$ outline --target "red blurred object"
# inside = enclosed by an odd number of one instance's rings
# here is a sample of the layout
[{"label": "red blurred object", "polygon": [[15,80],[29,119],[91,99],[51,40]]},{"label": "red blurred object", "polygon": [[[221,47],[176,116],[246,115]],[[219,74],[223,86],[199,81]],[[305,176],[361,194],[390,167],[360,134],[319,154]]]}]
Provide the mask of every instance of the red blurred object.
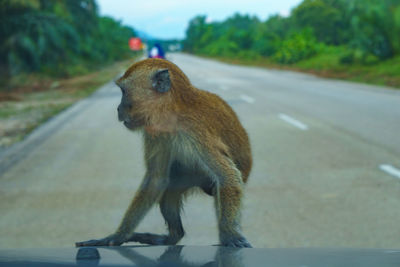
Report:
[{"label": "red blurred object", "polygon": [[129,46],[131,50],[137,51],[142,49],[143,48],[143,44],[140,38],[134,37],[129,39]]}]

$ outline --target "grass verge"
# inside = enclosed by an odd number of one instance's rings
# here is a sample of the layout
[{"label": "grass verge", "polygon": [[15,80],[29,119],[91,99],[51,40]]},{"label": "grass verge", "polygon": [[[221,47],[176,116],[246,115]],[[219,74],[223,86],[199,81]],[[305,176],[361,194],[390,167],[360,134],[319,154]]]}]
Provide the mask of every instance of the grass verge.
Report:
[{"label": "grass verge", "polygon": [[34,129],[39,125],[46,121],[51,117],[57,114],[77,101],[90,95],[100,86],[108,82],[122,72],[138,58],[136,57],[128,60],[114,63],[99,70],[85,75],[64,79],[53,79],[36,75],[23,75],[13,78],[12,85],[12,90],[0,90],[0,149],[7,147],[21,140]]},{"label": "grass verge", "polygon": [[400,55],[384,61],[374,62],[366,64],[359,63],[347,64],[340,63],[341,54],[339,49],[332,49],[305,60],[289,65],[275,63],[269,59],[260,57],[254,59],[238,58],[226,58],[222,57],[214,58],[224,62],[250,66],[256,66],[270,68],[303,72],[314,74],[318,76],[352,81],[377,85],[388,86],[396,88],[400,88]]}]

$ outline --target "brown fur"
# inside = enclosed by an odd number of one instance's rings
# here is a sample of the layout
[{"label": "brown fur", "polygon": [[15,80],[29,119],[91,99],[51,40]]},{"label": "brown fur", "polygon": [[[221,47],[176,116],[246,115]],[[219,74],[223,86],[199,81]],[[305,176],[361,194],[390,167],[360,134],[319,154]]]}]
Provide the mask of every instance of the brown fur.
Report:
[{"label": "brown fur", "polygon": [[[182,197],[194,187],[199,187],[208,194],[214,196],[219,224],[221,244],[229,246],[245,247],[250,245],[240,232],[240,211],[243,183],[247,181],[252,165],[251,151],[248,137],[238,118],[230,106],[217,95],[195,88],[183,72],[171,62],[159,59],[148,59],[132,65],[116,83],[121,87],[124,93],[119,108],[119,118],[130,130],[143,130],[145,146],[145,157],[147,172],[141,186],[131,204],[117,232],[103,239],[80,242],[76,246],[117,245],[129,241],[153,244],[176,244],[184,235],[179,213],[182,206]],[[134,233],[134,229],[149,209],[155,202],[159,202],[162,213],[168,225],[169,235]],[[157,77],[157,72],[167,69],[169,83]],[[160,84],[170,85],[168,92],[156,90]]]}]

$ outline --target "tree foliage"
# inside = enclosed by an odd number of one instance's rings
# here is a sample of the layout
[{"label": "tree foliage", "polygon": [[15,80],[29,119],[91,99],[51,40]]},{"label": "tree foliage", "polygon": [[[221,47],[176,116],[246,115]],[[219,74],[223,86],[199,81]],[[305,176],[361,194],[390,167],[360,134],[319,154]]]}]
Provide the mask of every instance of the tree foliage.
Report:
[{"label": "tree foliage", "polygon": [[122,26],[121,23],[110,18],[99,16],[95,0],[0,0],[0,67],[3,74],[13,75],[23,72],[43,72],[53,75],[68,75],[81,72],[94,66],[119,59],[130,52],[127,46],[128,39],[135,35],[134,29]]},{"label": "tree foliage", "polygon": [[361,63],[372,57],[382,61],[400,53],[400,2],[396,0],[304,0],[293,9],[288,17],[277,15],[270,16],[266,21],[261,21],[257,18],[246,15],[236,14],[221,22],[207,23],[207,16],[197,16],[190,21],[184,42],[184,49],[189,52],[213,56],[232,57],[239,57],[243,56],[254,57],[260,56],[267,57],[281,63],[290,64],[313,56],[324,50],[328,46],[336,46],[345,47],[349,53],[343,55],[343,62],[351,63],[357,60]]},{"label": "tree foliage", "polygon": [[281,41],[279,45],[279,49],[277,49],[277,52],[273,55],[273,59],[278,62],[288,64],[300,61],[300,60],[308,58],[316,54],[318,50],[318,44],[311,28],[307,28],[299,32],[294,32],[287,38]]}]

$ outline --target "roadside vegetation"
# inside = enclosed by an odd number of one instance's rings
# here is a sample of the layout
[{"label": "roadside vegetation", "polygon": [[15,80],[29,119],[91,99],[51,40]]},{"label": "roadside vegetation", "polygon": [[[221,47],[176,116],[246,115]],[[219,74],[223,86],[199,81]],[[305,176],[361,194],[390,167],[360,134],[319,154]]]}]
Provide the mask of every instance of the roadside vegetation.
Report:
[{"label": "roadside vegetation", "polygon": [[192,19],[186,32],[186,37],[183,42],[185,51],[199,55],[217,58],[230,62],[296,70],[309,72],[328,77],[333,77],[396,87],[400,87],[400,2],[396,0],[305,0],[292,10],[289,16],[275,15],[264,21],[248,15],[236,14],[221,22],[209,22],[206,16],[198,16]]},{"label": "roadside vegetation", "polygon": [[27,84],[14,89],[15,93],[7,95],[0,103],[0,149],[9,146],[23,138],[39,125],[50,118],[79,100],[88,96],[101,86],[110,81],[127,69],[137,58],[133,57],[131,59],[114,63],[100,70],[92,72],[88,74],[76,76],[68,78],[39,80],[35,75],[28,75],[24,77]]},{"label": "roadside vegetation", "polygon": [[122,24],[112,18],[99,16],[95,0],[0,0],[0,149],[19,141],[38,125],[72,104],[78,100],[90,95],[93,91],[119,74],[139,56],[130,50],[128,46],[128,38],[136,36],[135,30]]}]

